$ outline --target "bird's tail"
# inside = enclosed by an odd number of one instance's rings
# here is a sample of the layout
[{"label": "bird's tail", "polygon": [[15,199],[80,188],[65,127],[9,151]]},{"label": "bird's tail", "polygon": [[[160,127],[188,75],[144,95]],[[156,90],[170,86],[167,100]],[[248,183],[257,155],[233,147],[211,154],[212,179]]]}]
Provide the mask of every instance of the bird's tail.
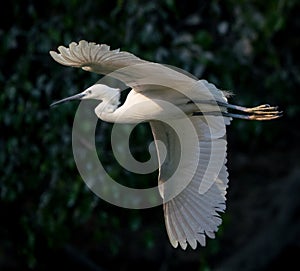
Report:
[{"label": "bird's tail", "polygon": [[[227,99],[234,94],[229,91],[226,91],[217,89],[215,85],[204,80],[199,80],[195,86],[197,90],[202,90],[201,94],[202,99],[200,100],[194,99],[190,102],[198,105],[202,112],[194,112],[193,116],[194,115],[214,115],[218,116],[222,115],[226,117],[233,118],[237,118],[251,120],[270,120],[278,118],[282,116],[282,111],[278,111],[278,107],[265,104],[250,108],[245,107],[236,105],[229,104]],[[232,112],[228,112],[228,110],[238,111],[238,113]]]}]

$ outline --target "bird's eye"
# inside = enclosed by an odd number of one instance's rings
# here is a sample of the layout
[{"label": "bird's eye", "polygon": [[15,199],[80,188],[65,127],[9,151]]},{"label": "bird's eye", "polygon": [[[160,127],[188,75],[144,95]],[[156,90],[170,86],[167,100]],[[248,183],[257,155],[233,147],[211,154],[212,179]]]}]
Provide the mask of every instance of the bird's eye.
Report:
[{"label": "bird's eye", "polygon": [[92,94],[92,91],[90,90],[87,92],[90,94]]}]

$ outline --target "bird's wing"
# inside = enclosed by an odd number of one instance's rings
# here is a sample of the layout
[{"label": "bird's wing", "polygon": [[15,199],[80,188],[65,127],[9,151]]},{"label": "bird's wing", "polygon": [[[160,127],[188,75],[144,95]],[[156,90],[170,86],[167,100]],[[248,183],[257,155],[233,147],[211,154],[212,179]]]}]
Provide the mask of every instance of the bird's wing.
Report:
[{"label": "bird's wing", "polygon": [[59,53],[54,51],[50,51],[50,55],[59,63],[63,65],[80,68],[101,74],[107,74],[119,69],[123,68],[127,66],[139,64],[147,62],[141,59],[130,53],[122,51],[118,49],[114,50],[110,50],[110,46],[103,44],[98,44],[81,40],[78,44],[75,42],[70,43],[68,48],[59,45],[58,49]]},{"label": "bird's wing", "polygon": [[110,46],[103,44],[98,44],[82,40],[78,44],[74,42],[70,43],[68,48],[60,45],[58,48],[59,53],[50,50],[50,54],[54,60],[63,65],[80,68],[92,72],[100,74],[108,75],[121,81],[138,91],[149,90],[149,85],[153,85],[160,86],[164,88],[190,88],[191,83],[195,83],[197,81],[190,75],[184,71],[160,64],[143,60],[132,54],[124,51],[116,50],[110,50]]},{"label": "bird's wing", "polygon": [[[194,250],[197,245],[197,241],[204,247],[206,240],[206,235],[213,239],[216,231],[221,223],[221,219],[219,213],[225,211],[225,197],[228,180],[228,175],[226,165],[226,144],[224,128],[219,120],[223,117],[211,117],[207,116],[206,118],[210,118],[210,125],[217,124],[211,129],[208,125],[207,121],[201,117],[191,117],[189,119],[196,132],[196,139],[199,143],[197,147],[189,146],[193,150],[185,149],[190,153],[189,158],[182,154],[183,150],[180,146],[179,138],[176,134],[173,128],[160,121],[151,121],[150,123],[157,148],[160,165],[159,182],[162,186],[160,188],[160,193],[164,201],[164,212],[166,228],[171,243],[175,248],[179,244],[184,250],[188,243]],[[184,139],[186,143],[195,141],[195,134],[183,127]],[[169,200],[171,193],[178,193],[177,188],[182,184],[187,186],[176,196]],[[157,140],[163,141],[167,150],[161,148],[161,145],[157,144]],[[171,176],[173,178],[169,186],[163,186]],[[165,162],[161,161],[161,156],[165,156],[164,151],[167,151]],[[199,188],[203,182],[206,188],[202,192]],[[176,126],[181,126],[180,120],[174,120]],[[188,160],[180,164],[180,159]],[[212,160],[212,165],[208,166],[210,160]],[[187,185],[186,180],[191,180]],[[220,165],[216,165],[219,161]]]}]

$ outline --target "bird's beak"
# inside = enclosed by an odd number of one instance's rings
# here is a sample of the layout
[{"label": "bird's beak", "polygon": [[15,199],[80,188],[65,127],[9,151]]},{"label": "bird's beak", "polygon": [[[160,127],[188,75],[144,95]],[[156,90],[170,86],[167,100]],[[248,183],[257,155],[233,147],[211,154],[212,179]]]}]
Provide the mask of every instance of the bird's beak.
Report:
[{"label": "bird's beak", "polygon": [[58,104],[66,102],[72,100],[76,100],[81,99],[87,94],[83,93],[79,93],[79,94],[74,95],[63,99],[55,102],[50,105],[51,107]]}]

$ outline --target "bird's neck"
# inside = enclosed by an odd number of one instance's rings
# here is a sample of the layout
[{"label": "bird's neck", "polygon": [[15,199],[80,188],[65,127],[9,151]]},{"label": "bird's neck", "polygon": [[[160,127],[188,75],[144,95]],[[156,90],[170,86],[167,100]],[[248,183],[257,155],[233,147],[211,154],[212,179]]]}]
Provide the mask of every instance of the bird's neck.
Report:
[{"label": "bird's neck", "polygon": [[108,113],[113,113],[118,107],[120,103],[120,89],[110,88],[109,92],[105,93],[106,94],[104,98],[103,96],[102,102],[95,108],[95,112],[98,117],[98,118],[102,119],[102,117],[101,115]]}]

